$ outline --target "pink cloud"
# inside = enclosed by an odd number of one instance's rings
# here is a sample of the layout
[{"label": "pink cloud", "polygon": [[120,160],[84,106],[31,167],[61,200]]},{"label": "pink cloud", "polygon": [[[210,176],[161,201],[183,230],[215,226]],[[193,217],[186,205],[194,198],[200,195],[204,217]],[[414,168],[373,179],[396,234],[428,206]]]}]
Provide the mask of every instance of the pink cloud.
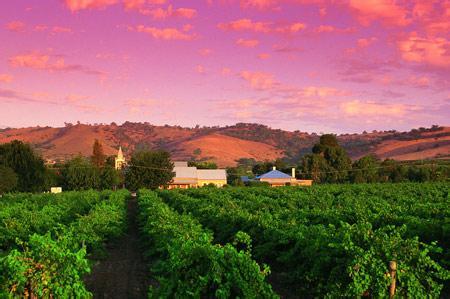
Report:
[{"label": "pink cloud", "polygon": [[349,6],[356,15],[356,17],[362,25],[367,26],[374,21],[378,20],[387,25],[392,25],[403,26],[407,25],[411,23],[411,19],[408,18],[408,10],[395,2],[399,1],[391,0],[350,0],[348,4]]},{"label": "pink cloud", "polygon": [[334,26],[330,25],[321,25],[314,29],[315,34],[316,33],[350,33],[355,31],[355,29],[353,28],[338,28]]},{"label": "pink cloud", "polygon": [[244,8],[250,8],[265,9],[272,8],[274,5],[279,4],[280,1],[278,0],[241,0],[240,3],[241,7]]},{"label": "pink cloud", "polygon": [[245,39],[241,38],[236,41],[236,44],[240,46],[249,48],[253,48],[259,45],[259,40],[253,39]]},{"label": "pink cloud", "polygon": [[232,72],[230,68],[224,67],[223,69],[222,67],[221,73],[223,76],[227,76],[231,74]]},{"label": "pink cloud", "polygon": [[147,1],[145,0],[125,0],[123,1],[125,9],[130,10],[138,9],[142,7],[146,4]]},{"label": "pink cloud", "polygon": [[14,77],[8,74],[0,74],[0,82],[8,83],[12,82],[13,78]]},{"label": "pink cloud", "polygon": [[450,43],[446,38],[419,37],[416,33],[412,33],[404,39],[398,41],[397,46],[403,60],[410,62],[418,63],[435,67],[444,68],[448,68],[450,65]]},{"label": "pink cloud", "polygon": [[201,49],[198,51],[201,56],[207,56],[211,55],[212,51],[212,50],[208,48],[204,48],[202,49]]},{"label": "pink cloud", "polygon": [[10,22],[5,25],[5,28],[10,31],[17,32],[24,32],[25,30],[26,24],[24,22],[18,21],[12,21],[14,22]]},{"label": "pink cloud", "polygon": [[343,96],[347,96],[351,95],[351,93],[347,91],[334,88],[327,87],[307,86],[309,87],[300,88],[298,92],[298,94],[304,97],[318,97],[322,98],[329,97]]},{"label": "pink cloud", "polygon": [[71,28],[64,27],[60,26],[54,26],[52,29],[52,33],[71,33],[73,32]]},{"label": "pink cloud", "polygon": [[[159,100],[152,98],[132,98],[125,101],[124,105],[127,109],[128,107],[128,112],[133,114],[143,112],[154,111],[162,106],[162,102]],[[171,105],[170,101],[164,101],[164,104],[167,104]]]},{"label": "pink cloud", "polygon": [[268,59],[272,56],[271,55],[267,53],[261,53],[257,55],[258,58],[263,60]]},{"label": "pink cloud", "polygon": [[262,72],[241,71],[243,72],[240,73],[240,77],[247,81],[249,83],[252,88],[260,90],[267,90],[273,88],[277,83],[273,75],[268,73]]},{"label": "pink cloud", "polygon": [[111,5],[115,4],[119,1],[117,0],[65,0],[65,3],[68,8],[73,12],[86,9],[97,9],[104,8]]},{"label": "pink cloud", "polygon": [[197,11],[196,9],[188,8],[180,8],[174,9],[172,5],[168,5],[167,9],[162,8],[146,9],[142,9],[144,8],[139,9],[139,12],[144,15],[148,15],[155,19],[166,19],[172,17],[177,17],[190,19],[195,17],[197,15]]},{"label": "pink cloud", "polygon": [[295,33],[303,30],[306,26],[305,24],[298,22],[293,23],[285,25],[276,25],[272,22],[255,22],[250,19],[244,19],[246,18],[224,23],[219,23],[218,28],[225,31],[251,31],[259,33]]},{"label": "pink cloud", "polygon": [[366,48],[370,45],[376,41],[377,41],[377,39],[376,37],[372,37],[370,38],[362,38],[357,40],[357,46],[360,48]]},{"label": "pink cloud", "polygon": [[428,77],[424,76],[416,77],[418,76],[411,76],[407,81],[408,83],[414,87],[419,88],[426,88],[430,86],[430,80]]},{"label": "pink cloud", "polygon": [[421,108],[417,106],[410,106],[403,104],[387,103],[383,103],[368,101],[352,100],[340,104],[340,108],[343,113],[349,116],[354,117],[381,117],[385,118],[386,116],[393,117],[400,117],[405,115],[410,111],[415,111]]},{"label": "pink cloud", "polygon": [[202,74],[206,73],[206,71],[205,67],[201,65],[197,65],[195,68],[195,69],[197,73]]},{"label": "pink cloud", "polygon": [[53,72],[61,71],[62,72],[80,72],[91,75],[105,75],[105,73],[90,68],[86,66],[75,64],[66,64],[64,58],[57,57],[56,59],[52,59],[52,57],[48,55],[37,53],[39,52],[34,52],[26,54],[19,55],[9,58],[9,63],[14,67],[19,67],[35,69],[40,70],[45,70]]},{"label": "pink cloud", "polygon": [[44,25],[37,25],[34,27],[34,31],[36,31],[40,32],[45,31],[48,29],[48,26]]},{"label": "pink cloud", "polygon": [[[179,30],[175,28],[162,28],[150,27],[146,27],[143,25],[139,25],[135,27],[137,28],[129,27],[128,26],[129,30],[135,30],[138,32],[146,33],[156,39],[169,40],[192,40],[196,37],[195,36],[194,34],[189,34],[185,32]],[[185,28],[188,29],[190,28]]]}]

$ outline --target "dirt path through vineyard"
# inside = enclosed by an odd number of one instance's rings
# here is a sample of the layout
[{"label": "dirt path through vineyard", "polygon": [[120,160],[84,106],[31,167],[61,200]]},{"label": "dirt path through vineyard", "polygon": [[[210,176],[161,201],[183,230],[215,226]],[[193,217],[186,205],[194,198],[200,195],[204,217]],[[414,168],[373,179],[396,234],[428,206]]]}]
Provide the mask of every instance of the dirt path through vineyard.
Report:
[{"label": "dirt path through vineyard", "polygon": [[148,263],[144,258],[141,246],[139,241],[138,226],[136,217],[137,213],[137,202],[136,197],[132,197],[128,203],[128,230],[124,236],[107,247],[108,254],[106,259],[101,260],[93,266],[92,273],[85,280],[88,289],[94,294],[94,298],[147,298],[147,289],[151,282]]}]

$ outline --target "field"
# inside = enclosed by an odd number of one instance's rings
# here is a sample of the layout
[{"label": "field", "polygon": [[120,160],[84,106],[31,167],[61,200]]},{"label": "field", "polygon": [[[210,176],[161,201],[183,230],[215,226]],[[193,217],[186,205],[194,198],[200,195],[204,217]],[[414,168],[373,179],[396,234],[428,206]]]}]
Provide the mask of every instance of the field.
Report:
[{"label": "field", "polygon": [[[208,188],[181,190],[139,190],[135,213],[130,213],[129,196],[128,191],[112,192],[70,192],[59,195],[30,195],[26,194],[6,195],[0,201],[0,294],[22,296],[32,293],[40,297],[65,296],[83,297],[104,294],[106,288],[125,295],[131,284],[117,282],[130,280],[125,270],[115,266],[116,260],[133,263],[134,251],[143,250],[146,258],[138,262],[146,264],[142,274],[147,276],[138,287],[148,289],[148,295],[155,298],[183,297],[252,298],[375,297],[388,297],[390,290],[400,297],[423,298],[436,298],[449,296],[450,268],[450,192],[449,183],[402,184],[323,185],[306,188],[291,187],[273,188]],[[133,248],[122,247],[135,232]],[[106,271],[115,272],[111,276],[103,275]],[[127,269],[135,269],[128,265],[122,265]],[[91,276],[86,276],[93,266]],[[391,269],[395,261],[396,271]]]}]

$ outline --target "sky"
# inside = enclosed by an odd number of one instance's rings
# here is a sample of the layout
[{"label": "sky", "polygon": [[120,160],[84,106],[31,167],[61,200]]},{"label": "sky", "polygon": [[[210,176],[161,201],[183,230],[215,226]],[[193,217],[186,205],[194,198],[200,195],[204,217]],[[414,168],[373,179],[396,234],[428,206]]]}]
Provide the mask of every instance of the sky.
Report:
[{"label": "sky", "polygon": [[205,126],[230,125],[239,122],[255,122],[282,129],[315,132],[347,133],[377,130],[403,130],[436,124],[449,126],[450,112],[450,0],[198,0],[186,1],[164,0],[15,0],[0,2],[0,127],[63,126],[65,122],[99,123],[148,122],[157,125]]}]

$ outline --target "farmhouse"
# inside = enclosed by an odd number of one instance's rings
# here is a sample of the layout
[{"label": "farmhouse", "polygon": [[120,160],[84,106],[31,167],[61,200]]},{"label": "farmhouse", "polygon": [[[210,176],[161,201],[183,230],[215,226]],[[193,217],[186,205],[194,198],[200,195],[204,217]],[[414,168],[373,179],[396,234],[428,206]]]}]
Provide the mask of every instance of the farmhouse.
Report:
[{"label": "farmhouse", "polygon": [[218,187],[223,187],[227,182],[227,177],[225,169],[197,169],[197,167],[189,167],[187,162],[174,162],[174,168],[175,176],[172,181],[169,185],[169,189],[178,188],[184,188],[201,187],[207,185],[212,184]]},{"label": "farmhouse", "polygon": [[286,186],[290,185],[293,186],[311,186],[313,181],[311,180],[300,180],[296,179],[295,168],[292,168],[292,173],[293,174],[289,175],[280,171],[273,167],[273,170],[270,171],[255,178],[256,181],[267,182],[271,187]]}]

